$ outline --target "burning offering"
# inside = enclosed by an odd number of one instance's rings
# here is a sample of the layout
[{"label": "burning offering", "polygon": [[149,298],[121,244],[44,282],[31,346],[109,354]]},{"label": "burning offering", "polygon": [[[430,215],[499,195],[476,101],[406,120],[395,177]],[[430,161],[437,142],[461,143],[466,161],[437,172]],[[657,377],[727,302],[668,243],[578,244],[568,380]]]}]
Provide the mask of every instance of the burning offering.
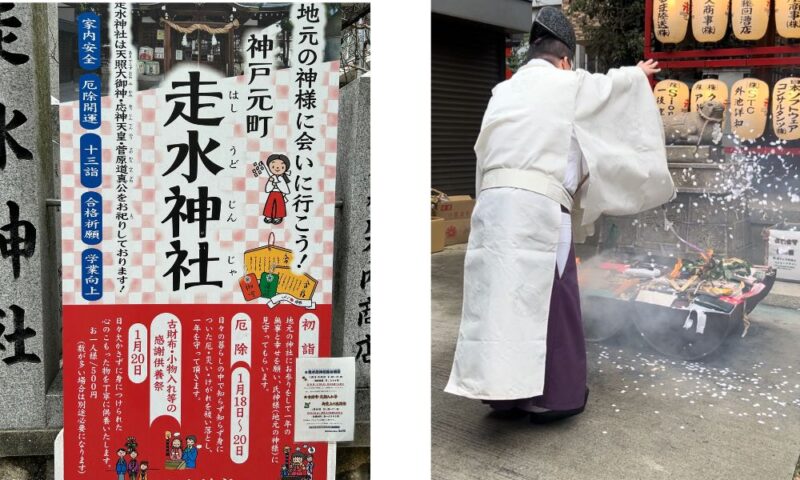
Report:
[{"label": "burning offering", "polygon": [[745,336],[750,325],[748,315],[769,292],[775,280],[775,270],[770,267],[753,265],[739,258],[725,258],[714,255],[713,251],[707,251],[696,258],[676,258],[628,254],[619,252],[613,257],[594,258],[582,263],[579,278],[582,300],[582,308],[587,340],[600,341],[610,338],[627,327],[635,327],[647,343],[661,353],[690,360],[699,359],[715,351],[733,333]]}]

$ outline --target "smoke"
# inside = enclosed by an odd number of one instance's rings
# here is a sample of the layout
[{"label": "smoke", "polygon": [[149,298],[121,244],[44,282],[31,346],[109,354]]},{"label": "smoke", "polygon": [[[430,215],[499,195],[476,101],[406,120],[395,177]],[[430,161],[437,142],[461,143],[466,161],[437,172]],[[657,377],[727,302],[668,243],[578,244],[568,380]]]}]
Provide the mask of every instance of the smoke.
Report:
[{"label": "smoke", "polygon": [[[776,433],[793,425],[800,409],[800,369],[794,355],[788,354],[785,345],[776,344],[773,337],[755,336],[751,345],[727,345],[739,331],[738,316],[718,314],[707,317],[703,334],[697,334],[697,318],[685,329],[688,310],[634,301],[639,296],[634,285],[629,292],[620,292],[620,274],[610,271],[610,262],[624,260],[626,264],[638,260],[638,267],[664,268],[660,258],[648,255],[636,255],[618,250],[614,252],[604,252],[582,260],[578,268],[584,322],[587,340],[595,343],[588,350],[587,360],[591,366],[591,373],[608,393],[608,403],[596,402],[593,408],[604,410],[613,417],[646,414],[648,409],[653,417],[665,416],[662,421],[675,422],[679,430],[695,428],[705,422],[716,422],[729,418],[745,423],[756,432]],[[603,434],[624,434],[624,421],[603,430]]]},{"label": "smoke", "polygon": [[[729,313],[712,311],[697,312],[688,301],[680,301],[682,296],[669,297],[676,292],[667,285],[657,293],[649,296],[648,303],[635,300],[644,281],[626,277],[609,269],[610,264],[621,264],[643,269],[659,269],[661,274],[670,273],[678,258],[695,260],[702,251],[715,250],[717,258],[742,257],[762,263],[764,258],[751,258],[751,233],[746,220],[773,222],[782,218],[785,205],[800,202],[800,173],[785,151],[786,140],[757,144],[739,141],[735,136],[726,135],[728,147],[724,153],[721,146],[711,147],[712,155],[703,161],[710,167],[701,169],[699,165],[671,163],[676,185],[696,193],[682,193],[668,205],[639,215],[629,223],[634,232],[633,248],[618,248],[617,230],[604,237],[606,250],[582,261],[579,270],[582,310],[587,341],[602,342],[612,339],[642,351],[655,351],[673,358],[699,360],[715,353],[730,335],[741,334],[744,314],[742,304]],[[696,294],[697,282],[688,291]]]},{"label": "smoke", "polygon": [[[730,306],[730,312],[717,311],[707,308],[700,308],[689,302],[688,296],[675,290],[664,277],[653,280],[644,276],[642,272],[669,273],[675,266],[676,258],[626,254],[618,251],[614,253],[601,253],[581,262],[579,269],[582,314],[586,339],[591,342],[605,342],[612,339],[617,343],[626,345],[640,351],[655,351],[668,357],[686,360],[700,360],[717,351],[730,336],[740,332],[744,313],[744,304]],[[687,291],[696,290],[702,282],[696,282],[697,288],[693,285]],[[636,267],[627,269],[624,273],[620,273],[625,267]],[[629,275],[632,270],[640,275]]]},{"label": "smoke", "polygon": [[584,331],[587,341],[598,342],[610,339],[624,330],[633,326],[634,309],[622,298],[617,298],[614,294],[616,283],[611,280],[612,272],[600,268],[601,264],[612,261],[611,257],[603,255],[598,255],[582,260],[578,268],[578,275]]}]

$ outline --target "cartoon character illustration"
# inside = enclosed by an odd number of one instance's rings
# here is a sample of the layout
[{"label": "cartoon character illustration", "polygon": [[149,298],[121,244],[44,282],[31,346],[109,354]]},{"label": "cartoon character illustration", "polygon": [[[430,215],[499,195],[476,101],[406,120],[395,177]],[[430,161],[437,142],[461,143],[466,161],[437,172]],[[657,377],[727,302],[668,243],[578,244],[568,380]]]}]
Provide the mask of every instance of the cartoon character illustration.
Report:
[{"label": "cartoon character illustration", "polygon": [[137,459],[139,453],[135,450],[131,450],[129,453],[131,459],[128,463],[127,468],[127,472],[129,476],[129,480],[137,480],[139,472],[139,467],[140,467],[139,463]]},{"label": "cartoon character illustration", "polygon": [[181,457],[185,464],[185,468],[190,469],[196,468],[196,464],[198,455],[198,446],[196,446],[196,436],[190,434],[186,439],[186,447],[183,452]]},{"label": "cartoon character illustration", "polygon": [[175,433],[172,437],[171,443],[171,447],[169,449],[169,458],[172,460],[181,460],[182,455],[183,451],[182,444],[179,433]]},{"label": "cartoon character illustration", "polygon": [[267,179],[265,192],[269,194],[263,210],[264,222],[270,224],[280,224],[286,216],[286,202],[289,192],[289,176],[291,173],[289,170],[290,162],[287,156],[283,154],[272,154],[267,159],[267,165],[270,175]]},{"label": "cartoon character illustration", "polygon": [[315,449],[313,446],[303,445],[302,448],[297,446],[293,452],[289,446],[285,446],[283,450],[284,456],[284,463],[281,468],[281,479],[290,480],[313,480],[313,473],[314,467],[313,456]]},{"label": "cartoon character illustration", "polygon": [[140,473],[139,480],[147,480],[147,473],[149,469],[149,462],[145,461],[142,461],[140,467]]},{"label": "cartoon character illustration", "polygon": [[138,442],[137,442],[135,437],[134,436],[131,436],[127,437],[125,446],[128,452],[130,452],[133,450],[137,450],[138,448]]},{"label": "cartoon character illustration", "polygon": [[183,459],[183,443],[179,432],[172,433],[166,430],[165,435],[165,453],[166,459],[163,467],[167,470],[178,470],[186,468],[185,462]]},{"label": "cartoon character illustration", "polygon": [[127,462],[125,458],[127,451],[125,448],[120,448],[117,450],[118,460],[116,466],[115,471],[117,475],[117,480],[125,480],[125,475],[127,472]]},{"label": "cartoon character illustration", "polygon": [[302,477],[307,476],[307,469],[304,464],[304,460],[305,456],[298,450],[291,454],[291,463],[289,469],[289,475],[293,476]]},{"label": "cartoon character illustration", "polygon": [[313,455],[307,455],[306,458],[306,466],[307,472],[310,479],[313,475],[313,470],[314,468]]}]

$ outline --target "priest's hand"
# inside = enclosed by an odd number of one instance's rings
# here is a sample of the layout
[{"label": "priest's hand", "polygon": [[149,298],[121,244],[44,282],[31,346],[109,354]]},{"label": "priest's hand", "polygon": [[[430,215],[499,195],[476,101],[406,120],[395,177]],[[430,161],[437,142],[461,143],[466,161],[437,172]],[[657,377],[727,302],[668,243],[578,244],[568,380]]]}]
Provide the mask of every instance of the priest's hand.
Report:
[{"label": "priest's hand", "polygon": [[658,62],[653,60],[654,59],[650,59],[646,61],[638,61],[637,67],[641,68],[647,76],[650,76],[661,71],[658,67]]}]

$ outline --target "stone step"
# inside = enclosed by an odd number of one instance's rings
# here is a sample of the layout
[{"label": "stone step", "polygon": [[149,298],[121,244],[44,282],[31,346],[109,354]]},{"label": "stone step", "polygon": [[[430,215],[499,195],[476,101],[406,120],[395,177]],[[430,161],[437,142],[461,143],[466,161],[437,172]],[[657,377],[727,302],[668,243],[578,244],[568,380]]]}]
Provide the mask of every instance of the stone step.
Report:
[{"label": "stone step", "polygon": [[718,194],[729,193],[722,178],[726,174],[723,168],[727,165],[723,163],[683,163],[681,164],[670,164],[668,167],[673,178],[673,181],[679,193],[694,193],[698,194],[707,193]]},{"label": "stone step", "polygon": [[[53,443],[58,433],[63,427],[63,379],[61,369],[46,392],[46,428],[10,429],[0,431],[0,457],[37,456],[53,456]],[[19,408],[26,408],[22,404]]]},{"label": "stone step", "polygon": [[770,293],[762,302],[763,304],[797,310],[800,310],[800,283],[797,283],[785,281],[776,281]]},{"label": "stone step", "polygon": [[703,162],[708,160],[717,161],[722,161],[725,157],[722,147],[704,145],[697,147],[689,145],[685,146],[677,146],[669,145],[666,147],[668,163],[673,164],[681,164]]},{"label": "stone step", "polygon": [[31,429],[0,430],[0,458],[5,457],[40,456],[52,456],[54,449],[54,442],[61,428]]}]

